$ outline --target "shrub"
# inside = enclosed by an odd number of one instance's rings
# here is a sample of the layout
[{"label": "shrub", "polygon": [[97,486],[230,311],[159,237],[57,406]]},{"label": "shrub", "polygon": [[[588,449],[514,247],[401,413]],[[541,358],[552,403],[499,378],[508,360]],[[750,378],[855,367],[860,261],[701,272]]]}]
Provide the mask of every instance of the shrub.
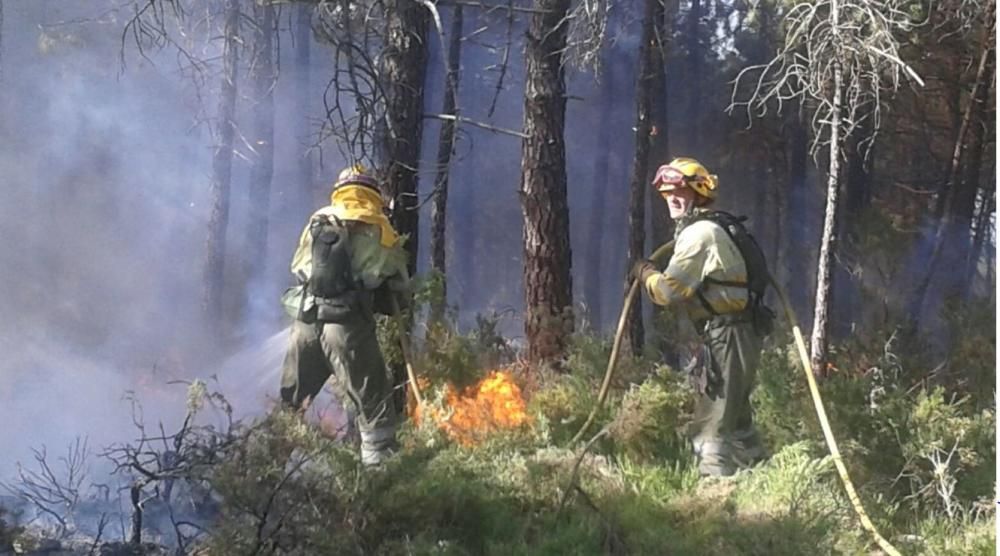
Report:
[{"label": "shrub", "polygon": [[611,436],[619,452],[638,461],[688,461],[691,455],[684,431],[691,418],[693,397],[688,383],[665,367],[659,367],[659,372],[640,384],[631,386],[619,403],[610,430]]}]

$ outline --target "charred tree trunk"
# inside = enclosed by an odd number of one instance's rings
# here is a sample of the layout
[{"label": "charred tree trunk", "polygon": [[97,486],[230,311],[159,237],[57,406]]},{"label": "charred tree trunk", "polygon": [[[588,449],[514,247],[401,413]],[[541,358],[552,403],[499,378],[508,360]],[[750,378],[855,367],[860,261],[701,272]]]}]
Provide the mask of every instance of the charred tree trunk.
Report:
[{"label": "charred tree trunk", "polygon": [[909,323],[912,330],[917,330],[927,293],[935,272],[942,258],[942,254],[953,222],[953,216],[962,158],[965,148],[965,138],[971,124],[974,107],[981,90],[989,86],[985,81],[987,67],[991,65],[995,36],[995,3],[990,2],[983,31],[982,47],[974,86],[960,124],[955,142],[945,186],[942,193],[945,197],[941,212],[941,217],[935,230],[931,252],[926,271],[914,291],[908,309]]},{"label": "charred tree trunk", "polygon": [[[652,117],[654,97],[653,90],[658,79],[662,79],[662,62],[657,37],[658,17],[662,18],[662,7],[659,0],[646,0],[641,43],[637,62],[635,144],[630,180],[628,261],[624,291],[629,291],[631,280],[627,278],[629,270],[633,264],[646,256],[645,241],[645,200],[648,193],[649,158],[654,135]],[[635,356],[642,354],[645,333],[642,316],[641,299],[636,299],[627,317],[626,333]]]},{"label": "charred tree trunk", "polygon": [[240,12],[238,0],[227,0],[225,12],[223,62],[223,70],[217,119],[214,132],[216,144],[213,155],[210,194],[212,206],[206,246],[207,258],[205,267],[203,307],[210,326],[217,330],[222,321],[222,299],[224,279],[224,260],[226,249],[226,231],[228,227],[233,146],[235,133],[235,111],[237,88],[237,73],[239,38],[238,33]]},{"label": "charred tree trunk", "polygon": [[968,259],[965,264],[964,279],[964,296],[967,300],[972,298],[975,285],[975,279],[978,274],[979,264],[986,238],[989,234],[990,220],[995,208],[995,189],[988,191],[984,191],[980,204],[979,212],[975,222],[973,240]]},{"label": "charred tree trunk", "polygon": [[[956,198],[952,208],[951,217],[954,222],[953,226],[963,248],[959,253],[958,263],[966,268],[977,260],[980,255],[976,252],[976,243],[987,230],[984,226],[988,225],[988,219],[984,221],[983,217],[989,215],[982,210],[988,206],[986,191],[981,191],[981,175],[984,153],[989,146],[987,140],[987,128],[993,128],[993,123],[987,115],[990,90],[995,77],[995,68],[991,68],[985,86],[980,89],[978,97],[974,98],[972,134],[969,160],[965,167],[961,187],[956,193]],[[962,292],[968,292],[970,283],[968,272],[963,272],[959,277],[948,274],[951,279],[950,287]],[[980,211],[976,212],[977,198],[979,199]]]},{"label": "charred tree trunk", "polygon": [[524,108],[524,133],[527,137],[523,139],[520,193],[524,225],[523,232],[524,257],[525,327],[529,361],[555,363],[564,353],[568,337],[573,330],[571,263],[564,134],[566,100],[562,54],[566,46],[568,0],[535,0],[525,44],[526,76]]},{"label": "charred tree trunk", "polygon": [[421,148],[424,88],[427,59],[427,39],[428,17],[425,9],[420,3],[409,0],[390,0],[387,4],[387,24],[382,76],[386,98],[388,129],[384,137],[387,168],[384,182],[385,196],[394,201],[393,224],[400,233],[408,236],[406,247],[409,254],[409,272],[415,275],[418,249],[418,170]]},{"label": "charred tree trunk", "polygon": [[249,188],[249,214],[247,234],[247,263],[250,268],[247,274],[251,285],[266,266],[271,185],[274,171],[274,129],[275,125],[274,90],[277,77],[275,69],[273,41],[275,18],[273,5],[266,4],[254,4],[254,19],[257,25],[254,35],[254,58],[252,62],[252,74],[255,101],[253,137],[251,144],[255,152],[252,161]]},{"label": "charred tree trunk", "polygon": [[[649,210],[652,250],[669,241],[673,234],[673,222],[670,218],[667,205],[657,192],[649,185],[657,167],[669,161],[668,122],[668,97],[665,66],[667,57],[667,42],[670,35],[672,17],[671,13],[676,7],[676,1],[669,1],[669,11],[666,5],[656,1],[654,6],[655,42],[651,56],[650,100],[651,140],[650,162],[645,178],[645,186],[650,202]],[[664,360],[674,364],[676,359],[676,345],[670,340],[677,337],[676,330],[666,326],[667,322],[662,317],[666,309],[653,304],[653,331],[655,337],[654,344]]]},{"label": "charred tree trunk", "polygon": [[[811,338],[811,360],[813,371],[821,376],[826,374],[828,320],[831,286],[830,281],[835,241],[835,234],[838,208],[840,164],[840,131],[842,100],[842,70],[839,62],[834,61],[834,94],[830,127],[829,168],[826,199],[826,210],[817,271],[816,290],[813,326]],[[837,7],[832,8],[835,27],[837,18]]]},{"label": "charred tree trunk", "polygon": [[[964,263],[964,269],[961,289],[966,299],[970,299],[973,292],[974,280],[981,255],[985,236],[989,234],[990,220],[993,213],[993,204],[995,192],[995,181],[992,187],[982,187],[979,192],[978,210],[972,224],[972,244]],[[995,128],[995,112],[985,104],[989,98],[988,92],[981,97],[985,103],[979,107],[984,113],[982,122],[975,129],[977,135],[975,139],[978,145],[968,166],[965,180],[980,186],[984,153],[992,150],[986,132]],[[993,84],[995,77],[995,67],[989,82]]]},{"label": "charred tree trunk", "polygon": [[[447,300],[446,250],[447,207],[451,157],[454,151],[455,139],[455,121],[448,120],[442,123],[439,139],[437,158],[437,175],[435,180],[430,249],[432,268],[443,276],[440,303],[433,308],[434,320],[441,320]],[[445,70],[445,89],[442,113],[456,115],[456,99],[458,94],[463,20],[463,7],[457,4],[453,9],[448,52],[448,66]]]},{"label": "charred tree trunk", "polygon": [[130,500],[133,508],[131,518],[129,537],[129,543],[136,546],[140,545],[142,541],[143,511],[141,500],[141,487],[135,482],[130,488]]},{"label": "charred tree trunk", "polygon": [[297,153],[296,180],[292,201],[297,213],[306,214],[311,210],[314,202],[313,179],[313,163],[311,154],[311,145],[313,141],[310,136],[309,122],[310,108],[310,68],[312,32],[311,21],[314,7],[307,4],[296,5],[294,55],[293,53],[295,82],[294,102],[297,109],[296,138],[300,143],[300,149]]}]

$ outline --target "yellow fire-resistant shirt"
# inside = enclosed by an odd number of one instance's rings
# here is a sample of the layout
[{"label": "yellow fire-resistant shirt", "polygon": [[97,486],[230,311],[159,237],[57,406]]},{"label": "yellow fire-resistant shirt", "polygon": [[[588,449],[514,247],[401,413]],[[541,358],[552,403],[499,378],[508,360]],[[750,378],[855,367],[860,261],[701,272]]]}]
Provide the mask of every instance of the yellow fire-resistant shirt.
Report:
[{"label": "yellow fire-resistant shirt", "polygon": [[[377,225],[355,220],[347,220],[351,253],[352,271],[354,277],[366,290],[374,290],[385,282],[395,291],[404,291],[409,285],[407,265],[407,255],[401,239],[389,247],[382,245],[382,229]],[[307,295],[303,303],[301,296],[305,290],[302,285],[312,274],[312,237],[308,222],[300,237],[297,248],[293,256],[290,268],[301,284],[288,289],[282,297],[282,301],[287,313],[294,317],[298,314],[300,306],[305,310],[309,310],[314,303],[311,295]],[[326,206],[315,212],[310,218],[309,222],[321,215],[332,216],[336,212],[334,207]]]},{"label": "yellow fire-resistant shirt", "polygon": [[747,278],[746,266],[735,244],[724,229],[717,224],[707,220],[700,220],[685,227],[676,239],[674,253],[665,271],[649,276],[644,285],[652,301],[659,305],[678,305],[685,309],[692,320],[697,321],[711,317],[696,297],[696,292],[700,286],[707,302],[719,315],[743,310],[748,302],[747,288],[703,283],[706,277],[723,281],[746,282]]}]

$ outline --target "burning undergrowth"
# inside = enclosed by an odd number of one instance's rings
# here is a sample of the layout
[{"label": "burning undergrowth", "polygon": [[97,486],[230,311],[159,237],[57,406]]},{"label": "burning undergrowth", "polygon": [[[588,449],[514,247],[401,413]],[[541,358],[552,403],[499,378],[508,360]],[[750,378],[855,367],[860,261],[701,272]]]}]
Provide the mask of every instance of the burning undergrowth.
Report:
[{"label": "burning undergrowth", "polygon": [[417,423],[428,421],[433,422],[451,438],[462,445],[473,445],[500,431],[517,429],[530,425],[531,420],[520,388],[509,371],[492,371],[478,383],[460,390],[449,383],[439,390],[437,399],[423,407],[415,405],[411,415]]}]

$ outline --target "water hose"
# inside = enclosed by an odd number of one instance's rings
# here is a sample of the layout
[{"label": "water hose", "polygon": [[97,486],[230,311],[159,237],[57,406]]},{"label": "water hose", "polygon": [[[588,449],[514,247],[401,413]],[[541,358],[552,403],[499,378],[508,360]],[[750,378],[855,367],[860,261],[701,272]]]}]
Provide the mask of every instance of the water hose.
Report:
[{"label": "water hose", "polygon": [[900,552],[881,535],[875,527],[866,512],[850,478],[828,420],[819,390],[811,366],[809,354],[796,318],[786,295],[771,276],[770,282],[778,296],[785,312],[786,318],[791,326],[798,352],[807,381],[818,418],[830,453],[846,492],[856,513],[861,521],[862,527],[872,535],[877,545],[889,556],[900,556]]},{"label": "water hose", "polygon": [[[633,278],[622,308],[612,346],[607,368],[597,400],[587,419],[569,443],[574,444],[578,442],[593,423],[608,394],[611,382],[617,363],[621,344],[624,334],[625,324],[632,305],[639,289],[640,280]],[[672,240],[658,247],[649,258],[654,261],[672,253],[674,246],[674,241]]]},{"label": "water hose", "polygon": [[[775,281],[773,277],[769,277],[770,283],[777,294],[783,307],[786,318],[791,327],[799,355],[817,415],[831,456],[849,499],[864,529],[872,535],[877,545],[889,556],[901,556],[900,552],[880,534],[866,512],[851,480],[829,423],[818,387],[812,369],[808,352],[794,312],[783,290]],[[639,280],[633,279],[625,299],[618,323],[607,368],[596,403],[585,422],[573,438],[571,444],[577,443],[593,423],[608,394],[612,378],[616,367],[626,320],[639,288]],[[675,243],[671,241],[656,249],[650,258],[656,260],[672,252]]]}]

